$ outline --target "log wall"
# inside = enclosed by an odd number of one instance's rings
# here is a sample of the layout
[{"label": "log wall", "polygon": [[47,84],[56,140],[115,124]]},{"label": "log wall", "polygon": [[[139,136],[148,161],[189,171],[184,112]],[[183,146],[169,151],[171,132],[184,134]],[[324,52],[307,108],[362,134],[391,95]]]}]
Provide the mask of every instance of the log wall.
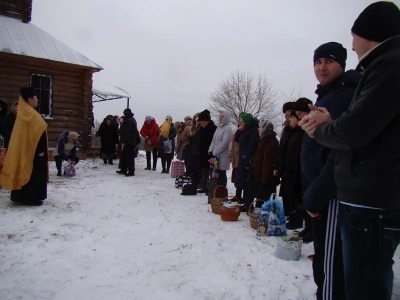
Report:
[{"label": "log wall", "polygon": [[32,4],[32,0],[4,0],[0,1],[0,15],[3,15],[22,20],[25,23],[29,23],[31,20]]},{"label": "log wall", "polygon": [[91,117],[93,108],[92,103],[92,74],[97,70],[74,65],[10,54],[0,52],[0,99],[10,105],[19,98],[19,88],[30,86],[30,73],[38,73],[52,76],[53,87],[52,94],[52,114],[50,118],[45,118],[48,125],[48,131],[49,147],[54,148],[57,143],[59,135],[65,130],[78,132],[80,134],[79,141],[80,155],[83,156],[85,151],[90,148],[91,137],[90,135],[92,122]]}]

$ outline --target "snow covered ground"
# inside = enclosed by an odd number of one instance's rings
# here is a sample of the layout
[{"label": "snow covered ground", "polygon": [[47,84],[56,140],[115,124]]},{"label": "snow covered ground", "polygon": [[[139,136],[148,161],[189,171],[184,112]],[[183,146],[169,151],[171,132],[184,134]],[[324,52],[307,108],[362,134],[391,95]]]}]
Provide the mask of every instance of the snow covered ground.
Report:
[{"label": "snow covered ground", "polygon": [[[315,287],[312,276],[311,261],[306,257],[313,252],[312,244],[303,246],[302,260],[295,262],[283,261],[273,256],[276,241],[273,237],[258,239],[249,225],[248,217],[243,212],[238,222],[222,222],[219,215],[212,214],[205,195],[183,196],[174,186],[174,180],[168,175],[144,170],[145,162],[143,157],[138,157],[136,176],[127,178],[116,174],[116,166],[103,165],[100,161],[87,160],[77,165],[77,176],[70,179],[56,177],[55,164],[50,164],[51,176],[48,199],[42,207],[19,206],[9,201],[9,192],[0,190],[0,299],[39,299],[43,300],[98,299],[233,299],[314,299]],[[395,282],[394,299],[400,299],[400,272],[398,251],[395,258]],[[235,189],[230,184],[229,189],[233,194]]]}]

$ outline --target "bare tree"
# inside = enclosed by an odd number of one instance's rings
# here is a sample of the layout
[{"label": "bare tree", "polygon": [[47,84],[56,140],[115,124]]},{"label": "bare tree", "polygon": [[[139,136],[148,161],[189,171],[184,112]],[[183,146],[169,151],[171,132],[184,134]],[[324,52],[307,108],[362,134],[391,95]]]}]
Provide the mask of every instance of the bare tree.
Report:
[{"label": "bare tree", "polygon": [[237,125],[239,118],[239,113],[244,112],[250,113],[255,117],[268,120],[275,124],[279,122],[279,118],[280,112],[277,108],[279,101],[277,94],[273,88],[271,83],[264,75],[255,76],[249,73],[241,72],[231,73],[230,77],[222,81],[219,86],[210,96],[210,104],[211,112],[213,115],[222,110],[228,110],[232,116],[232,123]]},{"label": "bare tree", "polygon": [[289,102],[293,102],[302,97],[304,97],[302,94],[302,90],[301,88],[297,89],[293,88],[290,92],[282,92],[280,96],[282,106],[285,103]]}]

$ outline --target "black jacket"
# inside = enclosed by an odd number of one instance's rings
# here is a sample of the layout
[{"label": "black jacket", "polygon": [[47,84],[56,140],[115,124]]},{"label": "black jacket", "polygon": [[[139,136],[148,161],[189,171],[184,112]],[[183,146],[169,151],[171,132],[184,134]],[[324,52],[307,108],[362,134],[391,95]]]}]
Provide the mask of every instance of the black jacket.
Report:
[{"label": "black jacket", "polygon": [[[336,185],[334,179],[334,164],[336,152],[320,144],[315,140],[305,134],[301,155],[302,182],[304,193],[303,202],[304,208],[312,212],[320,212],[332,199],[336,197]],[[330,84],[323,86],[319,85],[316,91],[318,97],[315,105],[319,107],[324,107],[330,112],[332,119],[336,119],[344,112],[348,109],[357,86],[361,78],[361,74],[354,70],[349,70]]]},{"label": "black jacket", "polygon": [[258,146],[259,140],[260,142],[260,137],[258,132],[259,120],[255,118],[251,122],[246,125],[244,131],[241,133],[239,133],[239,161],[242,160],[244,161],[244,168],[250,168],[251,164],[251,160]]},{"label": "black jacket", "polygon": [[139,133],[137,127],[137,123],[135,119],[132,114],[125,117],[120,129],[120,143],[123,144],[130,146],[136,147],[137,144],[138,146],[138,136],[139,138],[139,144],[140,142],[140,138]]},{"label": "black jacket", "polygon": [[239,142],[239,158],[236,176],[235,181],[235,187],[238,189],[246,189],[248,186],[249,177],[248,179],[249,169],[251,165],[251,160],[254,154],[257,149],[260,139],[258,131],[258,120],[254,118],[250,123],[246,124],[244,131],[240,133]]},{"label": "black jacket", "polygon": [[357,88],[348,111],[344,113],[335,121],[322,124],[315,132],[315,136],[318,142],[326,146],[337,150],[335,165],[335,178],[337,186],[338,200],[347,203],[385,209],[400,209],[400,141],[399,137],[400,127],[400,37],[394,37],[381,44],[359,63],[366,70]]},{"label": "black jacket", "polygon": [[212,157],[208,154],[208,150],[212,141],[215,132],[217,128],[217,127],[212,120],[211,120],[205,128],[201,128],[199,132],[201,136],[198,151],[201,166],[208,166],[209,164],[208,160]]}]

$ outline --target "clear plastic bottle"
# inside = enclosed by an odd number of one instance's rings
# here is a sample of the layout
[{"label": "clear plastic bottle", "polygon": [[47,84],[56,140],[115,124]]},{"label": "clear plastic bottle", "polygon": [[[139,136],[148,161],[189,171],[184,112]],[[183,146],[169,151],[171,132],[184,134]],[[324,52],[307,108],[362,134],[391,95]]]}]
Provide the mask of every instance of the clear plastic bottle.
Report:
[{"label": "clear plastic bottle", "polygon": [[4,148],[4,139],[2,135],[0,133],[0,148]]}]

